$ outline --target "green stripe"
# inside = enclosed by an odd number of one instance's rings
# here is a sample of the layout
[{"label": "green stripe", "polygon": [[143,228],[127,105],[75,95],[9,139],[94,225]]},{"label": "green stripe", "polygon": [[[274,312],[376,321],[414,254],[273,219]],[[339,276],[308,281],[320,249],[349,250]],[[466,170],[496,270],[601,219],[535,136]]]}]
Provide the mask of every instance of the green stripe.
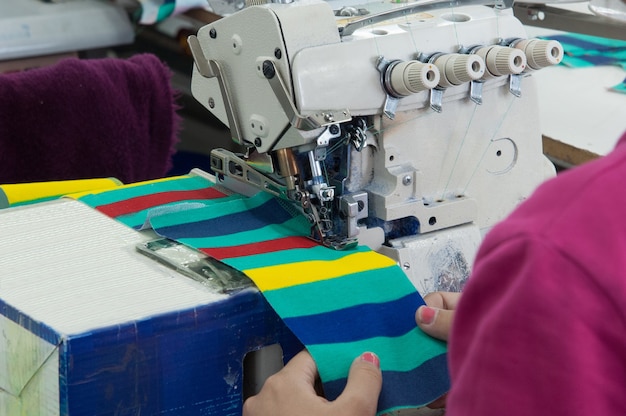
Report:
[{"label": "green stripe", "polygon": [[[310,248],[300,248],[240,257],[225,260],[232,266],[240,270],[245,270],[255,268],[267,267],[282,264],[292,263],[315,260],[325,260],[330,261],[342,258],[349,254],[360,252],[370,251],[369,248],[361,246],[353,250],[345,251],[334,250],[323,246],[318,246]],[[308,235],[309,229],[309,223],[302,221],[300,234]]]},{"label": "green stripe", "polygon": [[205,209],[201,208],[190,211],[178,212],[169,214],[165,214],[154,219],[152,222],[154,228],[160,228],[167,227],[213,219],[251,210],[263,204],[273,197],[267,193],[261,192],[250,198],[236,199],[229,201],[221,201],[218,209],[208,207]]},{"label": "green stripe", "polygon": [[[367,292],[367,303],[383,303],[397,299],[415,292],[415,288],[405,276],[401,269],[394,265],[386,268],[345,275],[338,278],[289,287],[282,289],[271,290],[262,292],[271,305],[281,305],[281,319],[291,318],[334,311],[363,304],[363,297],[354,289],[360,287],[380,289]],[[398,273],[403,276],[393,276],[394,273]],[[394,280],[394,284],[388,283]]]},{"label": "green stripe", "polygon": [[[301,217],[295,217],[281,224],[272,224],[262,228],[254,230],[237,233],[229,235],[228,241],[234,242],[240,245],[253,243],[286,237],[284,235],[301,235],[306,236],[309,232],[309,225],[305,218]],[[226,247],[225,244],[224,236],[215,236],[217,237],[195,238],[182,238],[178,239],[180,242],[199,249],[204,248],[219,248]],[[163,217],[157,217],[152,221],[154,226],[154,222]],[[286,232],[284,228],[289,228],[291,231]],[[155,227],[155,231],[159,232],[159,227]],[[223,262],[230,264],[227,260]]]},{"label": "green stripe", "polygon": [[[137,212],[116,217],[115,219],[132,228],[143,225],[149,213],[156,208],[160,208],[169,206],[173,206],[183,204],[201,204],[205,206],[213,206],[228,201],[237,200],[242,197],[238,194],[234,194],[226,197],[214,199],[201,199],[203,200],[192,199],[174,202],[145,209]],[[198,207],[192,209],[202,209],[203,207]],[[170,214],[162,214],[165,215],[172,215]],[[189,212],[188,210],[183,212]],[[151,219],[152,222],[155,219]]]},{"label": "green stripe", "polygon": [[80,198],[81,201],[93,207],[96,207],[126,200],[137,197],[151,195],[157,193],[178,190],[193,190],[212,187],[214,183],[200,176],[190,176],[153,183],[118,187],[111,190],[99,193],[86,195]]},{"label": "green stripe", "polygon": [[[311,345],[306,347],[313,356],[320,359],[316,360],[320,373],[325,375],[324,383],[343,378],[348,374],[350,365],[355,358],[366,351],[374,352],[380,358],[381,368],[385,371],[409,371],[417,367],[429,359],[446,352],[446,343],[435,339],[427,335],[417,327],[403,336],[390,338],[386,337],[373,338],[347,343]],[[399,351],[417,351],[413,354],[400,356]]]}]

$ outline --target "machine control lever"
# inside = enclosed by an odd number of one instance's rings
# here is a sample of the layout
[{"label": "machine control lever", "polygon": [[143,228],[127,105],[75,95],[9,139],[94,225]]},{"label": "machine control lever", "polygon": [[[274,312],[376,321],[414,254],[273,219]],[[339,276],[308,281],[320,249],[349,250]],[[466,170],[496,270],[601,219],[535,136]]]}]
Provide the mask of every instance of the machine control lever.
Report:
[{"label": "machine control lever", "polygon": [[228,84],[225,79],[219,62],[212,60],[207,60],[197,37],[193,35],[188,37],[188,43],[198,72],[205,78],[217,78],[221,94],[224,101],[225,110],[228,120],[229,126],[233,140],[239,144],[244,144],[243,134],[237,121],[238,115],[233,104],[232,97]]}]

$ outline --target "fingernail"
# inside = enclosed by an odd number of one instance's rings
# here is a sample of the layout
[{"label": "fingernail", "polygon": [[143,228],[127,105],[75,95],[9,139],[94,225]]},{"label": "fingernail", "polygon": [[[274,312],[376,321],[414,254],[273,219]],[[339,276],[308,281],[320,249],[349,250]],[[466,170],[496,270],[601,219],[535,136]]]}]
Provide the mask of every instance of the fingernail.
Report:
[{"label": "fingernail", "polygon": [[369,352],[367,352],[363,354],[362,353],[361,358],[362,360],[370,363],[374,365],[378,368],[380,368],[380,361],[376,354]]},{"label": "fingernail", "polygon": [[418,311],[418,315],[421,323],[425,325],[429,325],[433,323],[434,322],[436,317],[437,311],[435,308],[433,308],[426,306],[421,306]]}]

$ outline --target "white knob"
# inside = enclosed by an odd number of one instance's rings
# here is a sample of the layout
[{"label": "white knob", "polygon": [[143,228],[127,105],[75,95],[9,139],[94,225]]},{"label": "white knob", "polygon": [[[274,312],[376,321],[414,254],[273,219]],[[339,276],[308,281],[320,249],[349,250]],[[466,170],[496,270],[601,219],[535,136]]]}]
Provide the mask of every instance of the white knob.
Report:
[{"label": "white knob", "polygon": [[440,77],[439,71],[435,65],[413,60],[399,63],[392,68],[390,80],[392,89],[400,96],[405,96],[425,90],[432,89],[439,83]]},{"label": "white knob", "polygon": [[519,74],[525,70],[527,65],[526,55],[519,49],[496,45],[484,47],[479,49],[476,53],[484,58],[488,73],[494,77],[515,74]]},{"label": "white knob", "polygon": [[540,69],[549,66],[559,64],[563,57],[563,48],[561,44],[554,40],[527,39],[519,42],[514,45],[517,48],[523,51],[526,56],[528,62],[528,66],[533,69]]},{"label": "white knob", "polygon": [[483,59],[477,55],[457,54],[455,53],[442,55],[436,58],[433,63],[437,66],[441,74],[439,85],[443,87],[447,87],[459,85],[463,83],[479,79],[483,77],[485,70],[485,63]]}]

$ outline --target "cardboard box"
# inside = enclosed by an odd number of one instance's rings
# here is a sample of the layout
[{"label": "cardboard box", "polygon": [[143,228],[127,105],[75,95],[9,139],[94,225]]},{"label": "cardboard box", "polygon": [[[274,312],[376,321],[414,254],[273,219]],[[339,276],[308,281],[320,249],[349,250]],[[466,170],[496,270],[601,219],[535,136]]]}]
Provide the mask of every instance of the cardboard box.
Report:
[{"label": "cardboard box", "polygon": [[0,210],[0,415],[80,416],[85,415],[240,415],[245,388],[258,389],[258,362],[243,370],[249,352],[279,343],[286,360],[303,348],[254,287],[231,295],[221,294],[138,253],[134,246],[152,237],[130,229],[72,199]]}]

